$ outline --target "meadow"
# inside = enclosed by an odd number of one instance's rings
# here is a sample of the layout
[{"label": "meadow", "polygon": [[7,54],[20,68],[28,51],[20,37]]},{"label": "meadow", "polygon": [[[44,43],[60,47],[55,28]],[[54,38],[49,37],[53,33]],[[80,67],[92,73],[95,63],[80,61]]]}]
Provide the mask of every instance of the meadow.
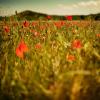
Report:
[{"label": "meadow", "polygon": [[93,21],[95,20],[86,21],[78,20],[80,21],[67,20],[63,21],[63,20],[56,21],[52,20],[43,21],[39,20],[35,21],[29,21],[25,20],[21,21],[13,20],[7,21],[1,21],[0,24],[0,100],[100,100],[100,21]]}]

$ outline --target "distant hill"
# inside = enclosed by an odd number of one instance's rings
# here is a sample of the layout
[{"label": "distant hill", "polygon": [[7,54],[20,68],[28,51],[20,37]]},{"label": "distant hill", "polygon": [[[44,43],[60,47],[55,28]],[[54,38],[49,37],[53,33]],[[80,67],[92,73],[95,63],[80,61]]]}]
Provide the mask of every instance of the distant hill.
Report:
[{"label": "distant hill", "polygon": [[19,13],[16,12],[16,15],[13,16],[16,16],[20,19],[18,20],[22,19],[21,20],[23,19],[32,20],[42,19],[46,17],[48,15],[40,13],[27,10]]},{"label": "distant hill", "polygon": [[[29,11],[31,10],[27,10],[19,13],[16,12],[18,11],[14,12],[17,14],[10,16],[11,17],[14,17],[18,19],[16,20],[40,20],[38,19],[43,20],[47,20],[47,18],[45,18],[49,15],[37,12]],[[96,14],[84,15],[73,15],[73,20],[90,20],[91,19],[96,20],[100,20],[100,13]],[[66,20],[65,16],[51,15],[49,16],[51,16],[53,20]],[[0,19],[1,21],[4,17],[1,16]],[[8,17],[7,17],[5,18],[8,19],[10,18]],[[66,14],[66,16],[67,16],[67,15]]]},{"label": "distant hill", "polygon": [[[17,16],[19,20],[27,19],[28,20],[39,20],[37,19],[46,20],[48,15],[48,14],[41,13],[37,12],[29,11],[31,10],[27,10],[19,13],[16,12],[16,15],[13,16]],[[63,16],[53,15],[49,15],[53,18],[51,19],[58,20],[64,20],[66,18]]]}]

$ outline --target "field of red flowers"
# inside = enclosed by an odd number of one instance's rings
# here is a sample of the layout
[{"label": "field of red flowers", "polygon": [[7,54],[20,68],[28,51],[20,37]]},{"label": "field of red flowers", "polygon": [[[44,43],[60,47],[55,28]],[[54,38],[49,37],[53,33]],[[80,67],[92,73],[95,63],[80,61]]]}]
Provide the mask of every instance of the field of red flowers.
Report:
[{"label": "field of red flowers", "polygon": [[[49,21],[26,21],[28,20],[20,21],[12,21],[4,21],[0,22],[0,100],[100,100],[100,21],[59,21],[47,20]],[[71,17],[68,18],[71,20]]]}]

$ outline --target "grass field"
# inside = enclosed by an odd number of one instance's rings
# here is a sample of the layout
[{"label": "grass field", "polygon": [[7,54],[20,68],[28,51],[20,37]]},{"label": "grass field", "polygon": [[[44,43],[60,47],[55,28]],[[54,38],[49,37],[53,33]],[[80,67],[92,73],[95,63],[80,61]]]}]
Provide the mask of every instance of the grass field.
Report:
[{"label": "grass field", "polygon": [[19,21],[4,21],[0,22],[0,100],[100,100],[100,21],[69,21],[64,21]]}]

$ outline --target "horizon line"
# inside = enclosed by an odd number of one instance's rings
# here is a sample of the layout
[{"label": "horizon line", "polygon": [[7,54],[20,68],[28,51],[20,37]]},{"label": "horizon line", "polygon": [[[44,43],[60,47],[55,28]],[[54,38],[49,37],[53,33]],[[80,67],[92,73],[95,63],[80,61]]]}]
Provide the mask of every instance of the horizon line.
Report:
[{"label": "horizon line", "polygon": [[[24,12],[28,11],[32,12],[37,13],[48,15],[55,16],[64,16],[68,15],[66,16],[70,15],[74,16],[77,15],[75,16],[81,15],[85,16],[86,15],[99,14],[100,12],[94,13],[82,14],[50,14],[43,12],[31,10],[24,10],[20,11],[16,10],[14,11],[15,13],[6,15],[2,15],[4,14],[0,15],[2,17],[6,16],[4,17],[9,17],[15,15],[16,15],[16,11],[17,11],[18,14]],[[0,12],[0,14],[1,14],[1,13]]]}]

